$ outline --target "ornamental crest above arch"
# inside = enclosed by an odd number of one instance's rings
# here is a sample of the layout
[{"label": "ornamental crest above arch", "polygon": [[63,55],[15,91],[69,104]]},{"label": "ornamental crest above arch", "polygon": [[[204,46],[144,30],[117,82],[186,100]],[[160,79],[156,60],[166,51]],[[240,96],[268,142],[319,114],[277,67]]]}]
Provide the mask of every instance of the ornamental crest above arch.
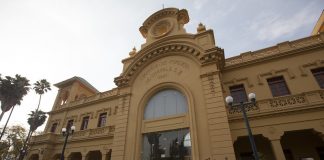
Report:
[{"label": "ornamental crest above arch", "polygon": [[171,44],[166,44],[162,46],[152,49],[148,51],[144,50],[139,52],[132,63],[128,67],[120,76],[115,78],[114,83],[119,87],[129,86],[129,83],[136,78],[138,72],[142,69],[147,65],[158,58],[166,56],[170,56],[175,54],[190,57],[194,60],[201,65],[205,65],[211,63],[216,63],[219,70],[224,66],[224,50],[220,48],[216,47],[206,50],[201,49],[200,47],[194,44],[178,43],[173,43]]}]

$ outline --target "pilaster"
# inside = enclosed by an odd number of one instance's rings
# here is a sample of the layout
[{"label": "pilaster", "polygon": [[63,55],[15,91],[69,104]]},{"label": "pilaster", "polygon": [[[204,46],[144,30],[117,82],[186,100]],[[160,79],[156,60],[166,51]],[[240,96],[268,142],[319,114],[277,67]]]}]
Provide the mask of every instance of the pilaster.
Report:
[{"label": "pilaster", "polygon": [[211,72],[201,75],[201,76],[204,93],[205,103],[205,107],[207,114],[207,118],[209,137],[210,145],[211,159],[223,159],[234,160],[235,156],[232,139],[230,131],[227,113],[226,107],[224,101],[223,93],[221,84],[218,72]]},{"label": "pilaster", "polygon": [[277,160],[285,160],[285,156],[282,148],[281,143],[280,141],[282,136],[284,135],[284,131],[278,129],[273,127],[270,127],[267,132],[265,132],[264,131],[263,136],[269,139],[270,141],[273,152],[276,159]]},{"label": "pilaster", "polygon": [[127,125],[128,121],[129,105],[129,101],[130,97],[128,94],[127,96],[121,97],[119,100],[117,115],[115,123],[115,127],[114,138],[112,148],[112,159],[115,160],[124,160],[125,152],[126,139]]}]

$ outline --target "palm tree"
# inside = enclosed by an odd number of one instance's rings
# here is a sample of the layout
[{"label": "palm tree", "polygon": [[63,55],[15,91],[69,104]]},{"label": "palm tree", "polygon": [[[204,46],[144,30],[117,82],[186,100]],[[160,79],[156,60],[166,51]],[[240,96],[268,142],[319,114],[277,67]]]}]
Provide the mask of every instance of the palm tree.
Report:
[{"label": "palm tree", "polygon": [[48,80],[45,79],[41,79],[43,80],[38,81],[35,83],[34,84],[33,90],[34,89],[37,95],[38,93],[40,97],[39,96],[39,101],[38,106],[36,110],[36,112],[39,108],[41,100],[42,95],[46,92],[51,90],[50,83],[46,81]]},{"label": "palm tree", "polygon": [[22,160],[24,158],[27,145],[28,142],[33,132],[39,127],[45,123],[47,117],[46,112],[44,112],[40,110],[35,110],[37,111],[31,111],[31,114],[28,115],[30,116],[27,121],[30,126],[28,134],[24,143],[22,147],[21,152],[19,156],[19,159]]},{"label": "palm tree", "polygon": [[[29,118],[28,119],[28,124],[30,125],[30,129],[24,144],[22,150],[23,151],[27,150],[26,149],[27,144],[31,136],[36,129],[44,123],[47,117],[45,112],[39,110],[40,105],[42,96],[44,93],[50,90],[51,90],[50,83],[45,79],[41,79],[41,80],[34,83],[34,85],[33,89],[35,90],[36,94],[39,94],[39,100],[38,105],[35,111],[32,111]],[[24,155],[24,153],[21,153],[19,159],[23,159]]]},{"label": "palm tree", "polygon": [[47,117],[46,112],[44,112],[40,110],[36,111],[31,111],[31,114],[28,115],[30,116],[27,121],[30,126],[30,131],[28,132],[33,132],[39,127],[44,124],[44,121],[45,123]]},{"label": "palm tree", "polygon": [[9,111],[12,107],[18,104],[19,105],[20,105],[23,98],[28,92],[30,88],[29,89],[30,83],[29,85],[29,80],[24,77],[21,77],[21,76],[17,74],[14,78],[7,76],[3,79],[0,74],[0,94],[1,108],[2,112],[0,115],[0,122],[5,112]]}]

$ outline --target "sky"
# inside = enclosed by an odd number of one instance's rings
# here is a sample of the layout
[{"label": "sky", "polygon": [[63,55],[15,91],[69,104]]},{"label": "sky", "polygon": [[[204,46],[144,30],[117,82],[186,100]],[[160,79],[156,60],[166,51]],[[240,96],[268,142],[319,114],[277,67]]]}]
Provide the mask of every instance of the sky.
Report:
[{"label": "sky", "polygon": [[[47,79],[52,85],[75,76],[79,76],[85,79],[101,92],[109,90],[115,87],[114,78],[120,75],[122,70],[122,59],[126,59],[134,46],[138,51],[145,42],[138,29],[150,15],[163,8],[173,7],[188,10],[190,21],[185,26],[188,33],[196,33],[196,28],[201,21],[206,27],[214,31],[217,46],[224,49],[226,58],[238,55],[245,52],[257,50],[275,45],[282,42],[296,40],[310,35],[324,7],[324,0],[274,0],[268,1],[250,0],[135,0],[35,0],[0,0],[0,75],[5,76],[12,76],[19,74],[29,79],[31,84],[41,79]],[[38,97],[32,89],[24,98],[21,105],[16,106],[8,125],[19,124],[28,127],[27,122],[28,114],[37,107]],[[57,88],[53,86],[51,91],[43,95],[40,109],[44,111],[51,111],[57,92]],[[4,125],[9,113],[7,112],[1,121],[0,126]],[[44,125],[37,130],[42,132]]]}]

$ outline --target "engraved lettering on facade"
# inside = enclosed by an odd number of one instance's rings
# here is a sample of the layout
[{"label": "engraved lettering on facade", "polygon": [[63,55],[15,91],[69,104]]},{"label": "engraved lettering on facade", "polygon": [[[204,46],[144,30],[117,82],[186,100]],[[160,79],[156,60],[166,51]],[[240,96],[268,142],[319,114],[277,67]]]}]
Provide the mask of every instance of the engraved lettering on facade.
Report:
[{"label": "engraved lettering on facade", "polygon": [[150,82],[153,79],[162,79],[166,78],[171,74],[176,75],[178,76],[182,74],[184,70],[189,70],[189,64],[183,61],[179,60],[164,60],[151,65],[147,70],[143,73],[142,78],[146,83]]},{"label": "engraved lettering on facade", "polygon": [[208,78],[209,84],[210,92],[214,97],[215,95],[215,87],[214,76],[213,75],[209,75]]}]

